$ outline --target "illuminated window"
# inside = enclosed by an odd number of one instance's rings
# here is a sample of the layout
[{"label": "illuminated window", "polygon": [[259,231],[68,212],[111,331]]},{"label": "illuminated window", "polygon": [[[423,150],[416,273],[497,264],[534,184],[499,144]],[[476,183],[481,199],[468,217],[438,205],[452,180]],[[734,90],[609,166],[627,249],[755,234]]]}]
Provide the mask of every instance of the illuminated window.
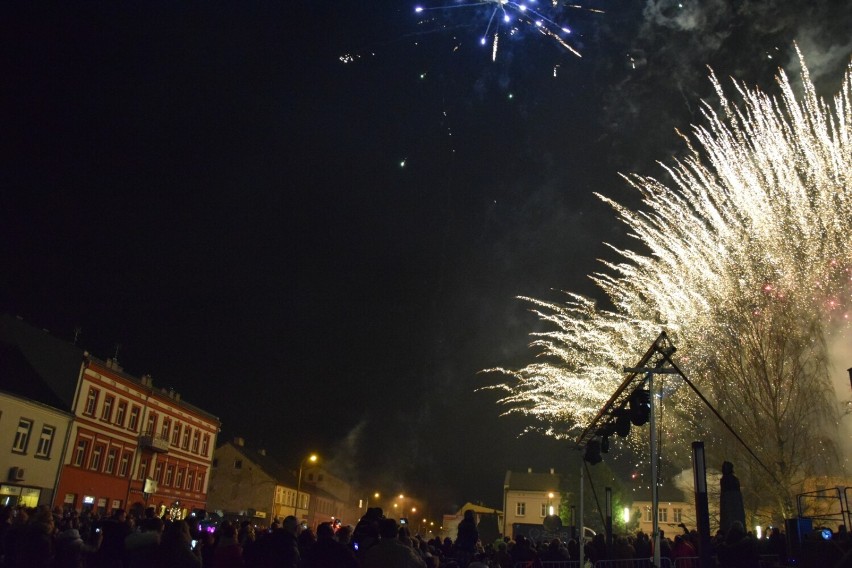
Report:
[{"label": "illuminated window", "polygon": [[85,460],[88,447],[88,440],[79,440],[75,452],[73,464],[78,467],[82,467],[83,463],[85,463]]},{"label": "illuminated window", "polygon": [[36,457],[49,458],[52,447],[52,444],[55,432],[55,428],[44,424],[36,452]]},{"label": "illuminated window", "polygon": [[16,432],[12,448],[12,452],[17,453],[26,453],[27,448],[30,437],[33,422],[27,419],[21,418]]},{"label": "illuminated window", "polygon": [[83,413],[88,416],[94,416],[98,398],[99,394],[99,391],[93,387],[90,387],[88,391],[85,408]]},{"label": "illuminated window", "polygon": [[115,398],[116,397],[109,395],[105,396],[104,405],[103,404],[101,419],[105,421],[110,422],[112,418],[113,409]]},{"label": "illuminated window", "polygon": [[526,505],[525,502],[518,502],[516,505],[516,516],[525,516]]},{"label": "illuminated window", "polygon": [[124,426],[125,419],[127,411],[127,402],[123,400],[119,402],[116,417],[115,424],[120,427]]}]

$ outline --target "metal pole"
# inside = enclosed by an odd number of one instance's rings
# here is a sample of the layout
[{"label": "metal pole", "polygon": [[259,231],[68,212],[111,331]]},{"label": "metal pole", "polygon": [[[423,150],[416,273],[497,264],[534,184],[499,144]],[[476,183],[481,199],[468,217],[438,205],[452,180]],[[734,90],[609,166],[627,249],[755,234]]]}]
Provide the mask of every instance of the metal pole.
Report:
[{"label": "metal pole", "polygon": [[704,449],[704,443],[696,440],[692,445],[693,455],[692,460],[694,479],[694,488],[697,522],[697,529],[699,536],[699,554],[701,568],[711,568],[709,516],[709,509],[706,476],[706,465]]},{"label": "metal pole", "polygon": [[612,491],[612,487],[605,487],[605,516],[606,524],[605,528],[606,532],[606,541],[608,557],[613,559],[613,514]]},{"label": "metal pole", "polygon": [[583,460],[581,457],[580,466],[580,483],[579,498],[580,504],[578,536],[579,548],[579,564],[580,568],[583,568],[584,564],[584,546],[585,544],[584,537],[584,466]]},{"label": "metal pole", "polygon": [[653,521],[652,536],[654,544],[654,551],[653,564],[656,568],[660,568],[660,540],[658,512],[659,505],[658,486],[658,462],[659,454],[657,446],[657,438],[655,405],[654,400],[655,396],[654,389],[654,373],[648,373],[649,393],[650,442],[652,490],[652,519]]},{"label": "metal pole", "polygon": [[299,517],[297,512],[299,503],[298,503],[302,473],[302,468],[304,460],[300,464],[299,472],[298,474],[297,489],[295,497],[294,510],[294,516],[300,521]]}]

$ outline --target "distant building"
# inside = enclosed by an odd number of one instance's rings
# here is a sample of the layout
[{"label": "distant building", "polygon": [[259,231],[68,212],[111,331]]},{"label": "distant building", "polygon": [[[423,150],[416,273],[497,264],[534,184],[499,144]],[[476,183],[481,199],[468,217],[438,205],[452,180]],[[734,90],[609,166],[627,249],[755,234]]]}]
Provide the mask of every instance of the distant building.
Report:
[{"label": "distant building", "polygon": [[316,488],[317,501],[314,511],[314,521],[316,525],[325,522],[339,520],[345,524],[356,525],[362,514],[354,497],[351,485],[341,478],[336,476],[320,465],[310,465],[303,470],[303,481]]},{"label": "distant building", "polygon": [[[694,503],[686,498],[681,490],[670,486],[659,487],[658,502],[658,525],[665,535],[672,538],[676,535],[683,533],[683,529],[678,526],[683,522],[690,530],[696,528],[696,516]],[[635,500],[630,508],[632,518],[637,514],[641,517],[637,529],[649,535],[653,533],[653,510],[650,495],[642,500]],[[622,511],[614,511],[613,515],[623,515]]]},{"label": "distant building", "polygon": [[348,484],[317,467],[303,468],[301,485],[296,473],[283,466],[261,449],[257,450],[248,448],[241,437],[220,445],[215,451],[209,493],[209,509],[229,518],[245,518],[266,526],[289,515],[295,516],[302,522],[313,528],[323,522],[342,518],[346,507],[345,501],[323,487],[328,487],[345,494],[351,493]]},{"label": "distant building", "polygon": [[69,412],[60,409],[62,403],[45,384],[17,347],[0,342],[0,476],[0,506],[24,506],[53,505],[54,491],[60,471],[72,416]]},{"label": "distant building", "polygon": [[[225,442],[215,449],[212,466],[208,498],[209,511],[214,511],[227,518],[237,517],[252,520],[258,524],[268,526],[276,519],[280,520],[297,512],[295,506],[297,479],[292,473],[266,454],[266,450],[246,448],[244,438],[236,438]],[[306,491],[300,491],[300,508],[306,511],[310,496]]]},{"label": "distant building", "polygon": [[220,425],[218,418],[184,401],[175,391],[155,388],[149,376],[138,378],[125,373],[115,360],[102,361],[82,350],[18,319],[0,315],[0,340],[15,345],[65,410],[73,415],[53,504],[68,509],[88,509],[106,513],[119,508],[128,509],[155,505],[161,513],[169,509],[174,517],[183,518],[195,509],[205,509],[209,469]]},{"label": "distant building", "polygon": [[[468,510],[474,511],[476,522],[480,530],[480,537],[485,545],[497,538],[497,534],[503,535],[502,530],[504,519],[503,511],[468,502],[460,508],[453,514],[447,515],[443,515],[440,530],[441,534],[455,540],[458,530],[458,526],[464,516],[464,512]],[[483,534],[483,527],[493,527],[494,535]]]},{"label": "distant building", "polygon": [[561,491],[561,478],[552,468],[546,473],[535,473],[530,469],[526,472],[517,472],[507,471],[504,480],[504,518],[501,526],[502,534],[514,538],[514,524],[528,524],[542,525],[545,517],[551,514],[558,515],[562,496]]}]

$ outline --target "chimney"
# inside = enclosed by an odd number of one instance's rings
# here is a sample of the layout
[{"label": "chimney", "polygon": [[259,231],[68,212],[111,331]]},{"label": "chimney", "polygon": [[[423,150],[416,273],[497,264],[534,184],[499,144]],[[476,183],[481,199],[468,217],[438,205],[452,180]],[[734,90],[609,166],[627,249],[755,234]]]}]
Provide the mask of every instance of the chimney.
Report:
[{"label": "chimney", "polygon": [[529,474],[533,473],[533,471],[531,467],[529,469],[528,467],[528,472]]},{"label": "chimney", "polygon": [[262,448],[257,450],[258,453],[263,456],[266,456],[266,452],[265,448]]},{"label": "chimney", "polygon": [[233,444],[236,446],[243,447],[244,445],[244,439],[241,437],[235,437],[233,440]]},{"label": "chimney", "polygon": [[179,402],[181,398],[181,397],[180,393],[176,392],[174,394],[174,398],[176,402]]},{"label": "chimney", "polygon": [[555,470],[554,468],[550,468],[550,473],[551,475],[555,475]]}]

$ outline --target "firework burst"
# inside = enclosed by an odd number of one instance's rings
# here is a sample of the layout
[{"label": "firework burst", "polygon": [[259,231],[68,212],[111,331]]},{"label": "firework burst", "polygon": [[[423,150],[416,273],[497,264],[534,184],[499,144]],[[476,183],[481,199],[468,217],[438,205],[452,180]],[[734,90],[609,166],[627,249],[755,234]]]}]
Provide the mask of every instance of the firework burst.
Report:
[{"label": "firework burst", "polygon": [[[734,82],[738,102],[727,99],[717,78],[710,76],[722,103],[716,108],[704,103],[705,126],[695,126],[686,137],[688,155],[664,167],[671,184],[638,174],[623,176],[642,195],[643,207],[634,211],[600,195],[614,209],[646,252],[615,249],[621,261],[603,263],[607,270],[591,276],[612,304],[605,310],[589,299],[572,293],[561,303],[525,298],[539,317],[552,325],[552,331],[535,334],[532,345],[542,359],[519,370],[497,369],[509,377],[495,386],[507,393],[501,400],[510,412],[528,414],[549,434],[570,437],[585,427],[621,382],[623,366],[632,364],[664,327],[678,347],[679,364],[714,400],[724,414],[742,416],[737,425],[741,430],[756,429],[750,441],[769,463],[781,463],[783,478],[790,479],[797,463],[795,454],[808,437],[820,440],[819,423],[832,420],[831,400],[821,394],[829,388],[824,347],[826,335],[848,327],[852,300],[849,277],[852,264],[852,66],[848,66],[841,89],[831,105],[818,97],[803,64],[800,96],[782,71],[778,77],[779,94],[774,97]],[[670,429],[688,435],[694,431],[695,401],[680,391],[673,398]],[[782,447],[773,447],[770,439],[777,430]]]},{"label": "firework burst", "polygon": [[[567,39],[573,31],[566,25],[557,23],[559,17],[549,12],[556,12],[558,2],[551,2],[549,6],[539,6],[536,0],[524,0],[520,2],[512,0],[485,0],[477,2],[459,2],[437,6],[415,6],[415,14],[425,14],[438,10],[473,8],[486,8],[488,16],[484,31],[479,39],[481,46],[491,45],[492,61],[497,58],[501,36],[514,35],[524,28],[532,29],[555,42],[576,56],[581,57],[580,53],[568,43]],[[571,4],[571,8],[588,10],[601,13],[600,11]]]}]

